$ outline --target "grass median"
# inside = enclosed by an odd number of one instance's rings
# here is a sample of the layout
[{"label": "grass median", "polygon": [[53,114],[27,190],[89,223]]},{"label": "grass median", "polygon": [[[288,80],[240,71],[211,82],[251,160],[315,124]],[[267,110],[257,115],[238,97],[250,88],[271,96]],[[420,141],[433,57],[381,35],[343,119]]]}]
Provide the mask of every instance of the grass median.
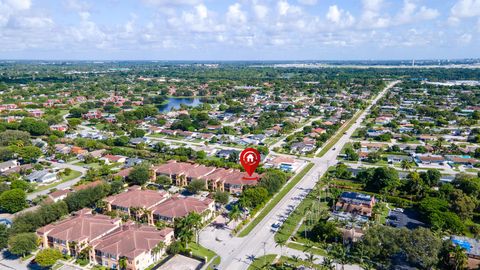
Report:
[{"label": "grass median", "polygon": [[337,132],[322,148],[317,157],[321,157],[331,149],[340,139],[344,134],[357,120],[360,116],[364,110],[360,110],[352,117],[346,125],[345,125],[339,130]]},{"label": "grass median", "polygon": [[273,208],[297,183],[311,170],[314,165],[313,163],[309,163],[306,167],[285,185],[283,189],[272,198],[268,203],[254,219],[239,233],[238,237],[243,237],[249,234],[251,231]]},{"label": "grass median", "polygon": [[263,269],[267,269],[266,267],[269,265],[271,265],[277,256],[278,255],[273,254],[269,254],[269,255],[262,256],[257,258],[252,262],[248,268],[248,270],[254,270]]}]

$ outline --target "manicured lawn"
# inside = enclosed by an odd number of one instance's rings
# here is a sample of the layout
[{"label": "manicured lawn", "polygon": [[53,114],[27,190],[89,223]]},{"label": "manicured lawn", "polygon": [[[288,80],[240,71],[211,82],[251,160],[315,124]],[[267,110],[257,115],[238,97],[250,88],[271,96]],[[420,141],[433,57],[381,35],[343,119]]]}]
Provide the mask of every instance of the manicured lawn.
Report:
[{"label": "manicured lawn", "polygon": [[220,264],[221,260],[222,259],[218,256],[216,257],[215,257],[209,265],[208,264],[207,270],[213,270],[215,266],[218,266]]},{"label": "manicured lawn", "polygon": [[256,217],[242,230],[238,236],[243,237],[249,234],[250,232],[273,208],[303,177],[307,174],[314,165],[313,163],[309,163],[306,167],[285,185],[280,192],[275,195],[268,203]]},{"label": "manicured lawn", "polygon": [[255,259],[250,265],[248,269],[248,270],[252,270],[263,269],[264,266],[272,264],[277,255],[271,254],[269,255],[263,256]]},{"label": "manicured lawn", "polygon": [[340,129],[337,132],[322,148],[317,157],[321,157],[331,149],[340,139],[344,134],[343,133],[347,131],[357,120],[360,117],[361,113],[365,110],[360,110],[349,120],[348,124],[345,125]]},{"label": "manicured lawn", "polygon": [[81,172],[74,170],[73,169],[69,175],[64,175],[61,177],[62,181],[62,182],[71,180],[76,178],[80,176],[81,176]]},{"label": "manicured lawn", "polygon": [[215,255],[216,257],[216,253],[196,243],[192,242],[191,241],[188,245],[188,247],[192,252],[195,255],[201,257],[207,257],[207,260],[210,261]]},{"label": "manicured lawn", "polygon": [[314,247],[309,248],[301,244],[293,242],[291,242],[287,244],[287,247],[301,251],[308,253],[310,253],[321,256],[327,256],[327,254],[325,250],[319,248],[312,246]]}]

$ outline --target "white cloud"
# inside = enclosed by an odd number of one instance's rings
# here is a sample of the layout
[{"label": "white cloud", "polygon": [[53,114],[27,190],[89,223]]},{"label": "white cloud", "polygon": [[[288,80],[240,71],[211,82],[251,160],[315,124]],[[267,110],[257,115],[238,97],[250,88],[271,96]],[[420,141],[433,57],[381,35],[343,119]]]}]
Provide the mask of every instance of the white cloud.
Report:
[{"label": "white cloud", "polygon": [[261,20],[265,19],[268,14],[269,11],[267,6],[259,4],[254,4],[253,7],[254,12],[257,18]]},{"label": "white cloud", "polygon": [[318,0],[298,0],[299,3],[305,5],[313,5],[317,4]]},{"label": "white cloud", "polygon": [[354,17],[348,12],[346,12],[335,5],[331,5],[333,6],[330,6],[328,11],[326,15],[327,20],[339,26],[349,26],[353,24],[354,22]]},{"label": "white cloud", "polygon": [[391,21],[389,17],[385,15],[381,14],[383,4],[383,0],[363,0],[362,3],[363,7],[363,11],[361,17],[361,22],[360,26],[364,28],[383,28],[387,27],[391,25]]},{"label": "white cloud", "polygon": [[419,7],[411,0],[404,0],[404,5],[399,13],[396,17],[395,22],[396,25],[410,23],[416,21],[426,20],[430,20],[435,18],[439,16],[438,10],[429,8],[424,6]]},{"label": "white cloud", "polygon": [[242,11],[241,6],[238,2],[234,4],[229,6],[227,11],[226,18],[228,24],[239,25],[245,24],[247,22],[247,18],[246,14]]},{"label": "white cloud", "polygon": [[202,1],[198,0],[142,0],[145,4],[155,6],[174,6],[191,5],[195,5],[200,3]]},{"label": "white cloud", "polygon": [[63,3],[66,8],[71,10],[78,11],[87,11],[91,8],[90,4],[89,4],[86,2],[78,0],[65,0]]},{"label": "white cloud", "polygon": [[465,44],[469,44],[471,41],[473,36],[472,35],[468,33],[465,33],[461,35],[458,40],[460,42],[458,43]]},{"label": "white cloud", "polygon": [[458,1],[451,9],[451,16],[455,18],[465,18],[477,16],[480,16],[480,0],[458,0]]},{"label": "white cloud", "polygon": [[13,8],[17,10],[26,10],[30,8],[31,6],[31,1],[29,0],[5,0],[6,4]]},{"label": "white cloud", "polygon": [[283,0],[282,0],[277,3],[278,14],[282,16],[291,15],[297,15],[301,13],[302,13],[302,9],[298,6],[292,5],[287,2],[289,1]]}]

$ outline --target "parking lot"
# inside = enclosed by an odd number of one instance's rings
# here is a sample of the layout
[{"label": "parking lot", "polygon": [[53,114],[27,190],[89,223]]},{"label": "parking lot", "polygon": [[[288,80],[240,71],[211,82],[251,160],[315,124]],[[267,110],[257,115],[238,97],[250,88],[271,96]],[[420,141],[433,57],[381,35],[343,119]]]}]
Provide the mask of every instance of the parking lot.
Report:
[{"label": "parking lot", "polygon": [[414,229],[420,227],[424,227],[425,225],[424,223],[419,220],[418,219],[418,213],[412,209],[404,209],[403,212],[392,210],[389,211],[389,214],[387,218],[387,225],[389,225],[393,227],[402,228],[404,227],[410,229]]},{"label": "parking lot", "polygon": [[169,260],[164,264],[159,267],[158,270],[193,270],[201,268],[202,262],[182,255],[177,254]]}]

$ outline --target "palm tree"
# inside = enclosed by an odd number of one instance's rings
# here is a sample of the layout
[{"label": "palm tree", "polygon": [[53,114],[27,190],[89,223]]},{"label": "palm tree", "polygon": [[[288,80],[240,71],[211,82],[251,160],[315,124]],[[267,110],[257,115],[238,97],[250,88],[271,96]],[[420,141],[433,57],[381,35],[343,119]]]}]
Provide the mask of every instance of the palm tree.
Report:
[{"label": "palm tree", "polygon": [[314,255],[311,253],[309,253],[305,255],[306,261],[310,263],[311,264],[313,264],[314,263],[316,259]]},{"label": "palm tree", "polygon": [[328,257],[324,257],[322,264],[321,262],[322,269],[330,270],[334,270],[335,268],[335,266],[332,259]]},{"label": "palm tree", "polygon": [[411,162],[407,160],[402,160],[401,163],[401,168],[404,170],[410,171],[413,167],[413,166],[412,162]]},{"label": "palm tree", "polygon": [[439,137],[434,144],[435,152],[437,152],[438,153],[443,151],[443,144],[445,140],[443,137]]},{"label": "palm tree", "polygon": [[152,249],[153,256],[154,254],[155,256],[162,253],[163,250],[165,246],[165,243],[161,241]]},{"label": "palm tree", "polygon": [[125,257],[121,257],[118,262],[120,270],[125,270],[127,267],[127,258]]},{"label": "palm tree", "polygon": [[281,238],[283,239],[278,239],[276,243],[276,247],[280,247],[281,251],[281,258],[283,255],[283,247],[286,245],[287,241],[288,240]]},{"label": "palm tree", "polygon": [[187,217],[188,222],[195,234],[195,240],[197,244],[198,242],[198,231],[200,230],[202,222],[202,218],[201,215],[191,212]]},{"label": "palm tree", "polygon": [[238,205],[234,205],[231,210],[228,214],[228,217],[230,221],[233,220],[238,221],[240,219],[241,215],[241,211]]},{"label": "palm tree", "polygon": [[450,255],[452,266],[453,266],[455,270],[464,269],[468,261],[468,258],[465,252],[465,250],[461,247],[456,245],[452,247],[451,248]]},{"label": "palm tree", "polygon": [[300,256],[296,255],[292,255],[291,258],[294,262],[298,262],[300,260]]}]

